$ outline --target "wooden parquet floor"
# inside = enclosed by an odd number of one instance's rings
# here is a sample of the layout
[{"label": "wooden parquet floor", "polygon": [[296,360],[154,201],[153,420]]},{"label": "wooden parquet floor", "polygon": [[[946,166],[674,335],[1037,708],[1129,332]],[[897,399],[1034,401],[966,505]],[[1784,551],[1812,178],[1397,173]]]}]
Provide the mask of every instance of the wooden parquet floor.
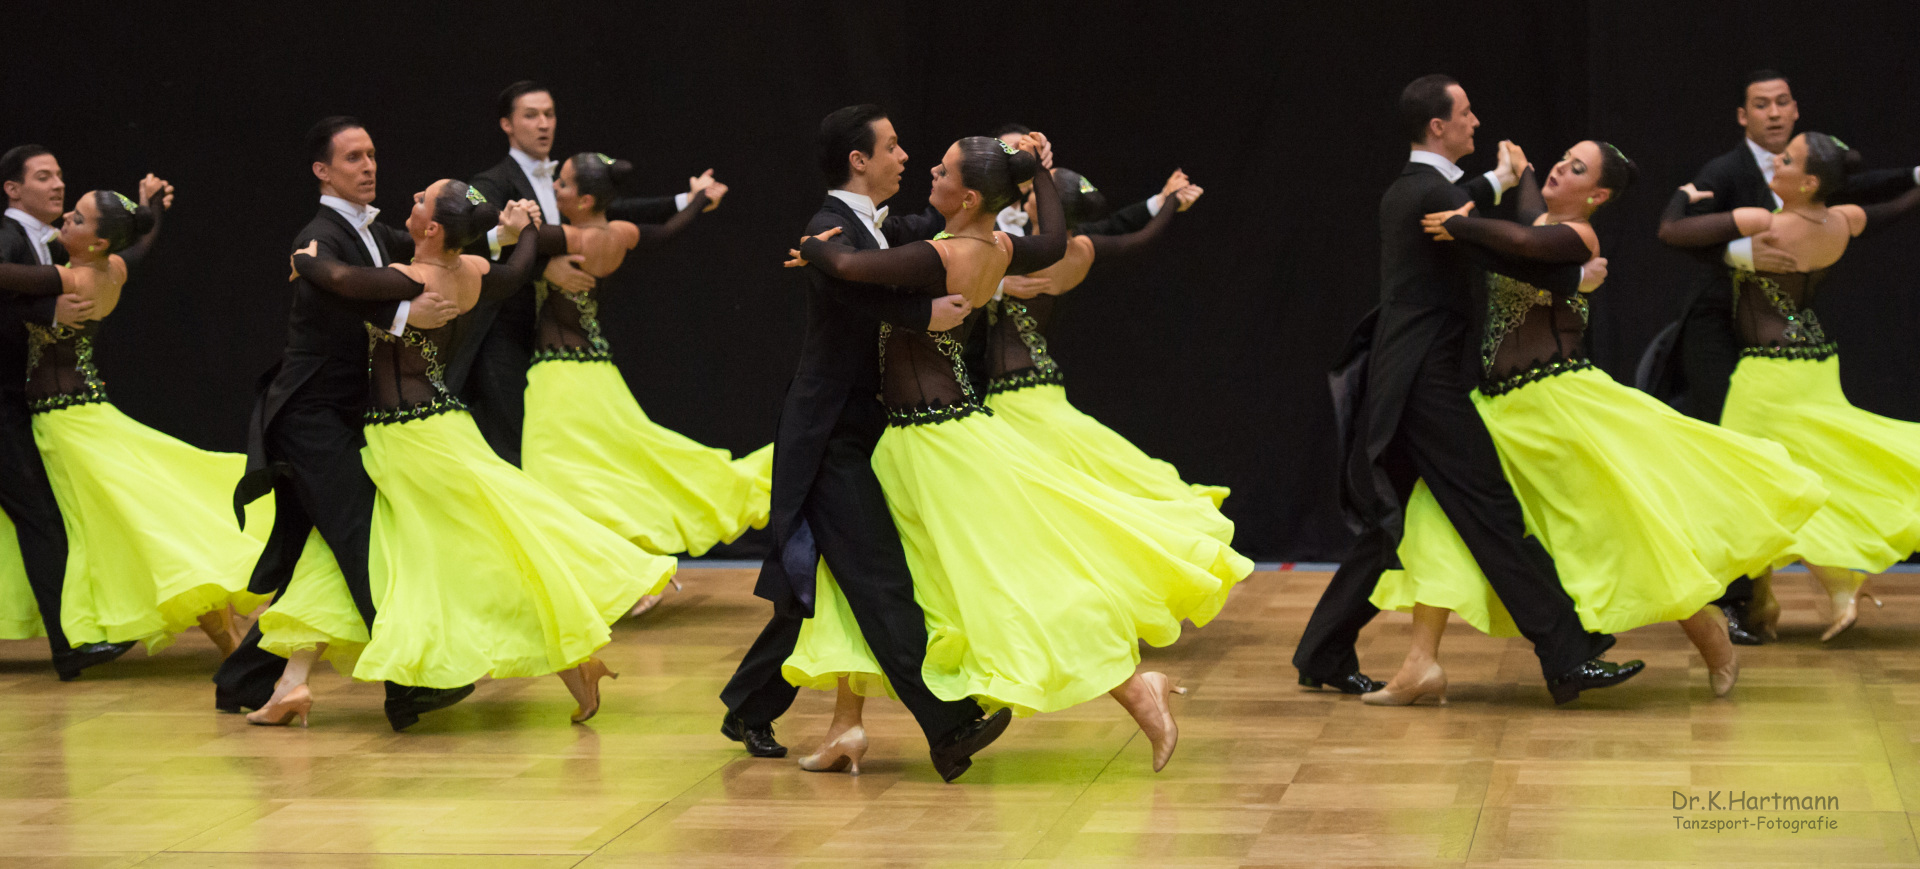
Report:
[{"label": "wooden parquet floor", "polygon": [[[862,777],[802,773],[791,760],[754,760],[717,734],[719,688],[768,611],[750,592],[750,571],[688,569],[685,590],[641,620],[621,624],[605,657],[621,674],[591,726],[568,725],[572,704],[558,679],[488,681],[467,701],[397,735],[384,726],[379,688],[320,673],[312,728],[263,729],[211,710],[212,646],[196,633],[152,659],[137,651],[68,685],[53,680],[41,641],[0,643],[0,867],[143,867],[1045,866],[1877,866],[1920,864],[1915,829],[1920,803],[1920,595],[1895,577],[1879,586],[1888,605],[1830,648],[1819,645],[1816,599],[1805,575],[1779,581],[1788,611],[1782,643],[1742,651],[1745,669],[1733,700],[1712,698],[1703,666],[1674,624],[1623,634],[1615,658],[1644,657],[1650,670],[1629,684],[1554,710],[1525,642],[1487,639],[1457,624],[1442,647],[1452,686],[1449,706],[1387,709],[1296,687],[1288,656],[1327,575],[1262,572],[1243,584],[1220,620],[1145,658],[1193,690],[1175,701],[1183,739],[1170,767],[1152,774],[1146,742],[1117,705],[1104,701],[1015,724],[958,784],[939,783],[911,720],[892,702],[871,702],[867,724],[875,737]],[[1407,617],[1384,615],[1362,637],[1366,671],[1385,678],[1406,648]],[[824,727],[832,698],[804,692],[779,737],[803,754]],[[1730,794],[1832,798],[1828,810],[1724,806]],[[1676,818],[1747,823],[1746,829],[1679,829]],[[1756,828],[1762,817],[1821,823],[1821,829]],[[1699,798],[1700,807],[1676,811],[1674,799]]]}]

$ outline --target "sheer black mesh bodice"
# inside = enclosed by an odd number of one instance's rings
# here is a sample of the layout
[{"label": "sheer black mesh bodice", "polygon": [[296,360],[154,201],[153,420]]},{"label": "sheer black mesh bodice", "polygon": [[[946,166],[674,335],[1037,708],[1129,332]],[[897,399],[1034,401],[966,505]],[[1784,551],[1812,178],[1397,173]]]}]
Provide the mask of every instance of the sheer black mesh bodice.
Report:
[{"label": "sheer black mesh bodice", "polygon": [[895,327],[883,322],[879,331],[882,398],[891,425],[901,426],[931,423],[960,418],[977,412],[990,413],[975,394],[961,358],[962,348],[977,317],[959,327],[945,332],[929,332]]},{"label": "sheer black mesh bodice", "polygon": [[1045,334],[1058,297],[1046,295],[1028,299],[1003,298],[988,305],[988,331],[986,344],[987,392],[992,394],[1043,384],[1063,384],[1062,373],[1048,351]]},{"label": "sheer black mesh bodice", "polygon": [[1732,273],[1735,326],[1743,345],[1742,354],[1788,358],[1824,358],[1835,353],[1836,345],[1828,339],[1812,307],[1813,297],[1826,278],[1828,270],[1822,269],[1807,273],[1767,273],[1735,268]]},{"label": "sheer black mesh bodice", "polygon": [[533,362],[554,360],[607,361],[611,359],[609,343],[604,339],[597,315],[597,301],[594,291],[570,294],[551,287],[545,280],[535,283],[536,301],[538,315]]},{"label": "sheer black mesh bodice", "polygon": [[397,336],[370,323],[365,325],[369,338],[369,404],[365,420],[370,424],[399,423],[466,407],[446,389],[444,378],[448,344],[455,333],[452,324],[424,332],[410,326]]},{"label": "sheer black mesh bodice", "polygon": [[1482,344],[1482,393],[1494,395],[1564,372],[1593,366],[1586,356],[1583,339],[1588,317],[1588,301],[1583,295],[1576,294],[1557,299],[1548,291],[1508,276],[1488,271],[1488,321]]},{"label": "sheer black mesh bodice", "polygon": [[51,326],[28,322],[28,361],[25,391],[31,412],[43,412],[83,404],[108,401],[107,395],[93,359],[94,338],[98,335],[99,321],[94,321],[77,328],[60,325]]}]

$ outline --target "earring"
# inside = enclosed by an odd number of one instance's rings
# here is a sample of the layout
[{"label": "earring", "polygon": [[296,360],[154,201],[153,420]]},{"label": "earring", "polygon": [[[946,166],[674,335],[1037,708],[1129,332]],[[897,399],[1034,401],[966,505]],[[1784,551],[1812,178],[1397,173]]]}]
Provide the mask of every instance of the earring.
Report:
[{"label": "earring", "polygon": [[1586,197],[1586,204],[1593,205],[1595,200],[1594,197]]}]

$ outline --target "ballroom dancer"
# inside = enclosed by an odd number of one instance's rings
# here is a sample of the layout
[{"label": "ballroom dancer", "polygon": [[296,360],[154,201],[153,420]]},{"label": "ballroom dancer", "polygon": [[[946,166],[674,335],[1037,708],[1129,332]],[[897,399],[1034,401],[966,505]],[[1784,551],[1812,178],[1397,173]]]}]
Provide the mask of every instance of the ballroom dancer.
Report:
[{"label": "ballroom dancer", "polygon": [[[1678,620],[1706,662],[1713,694],[1725,697],[1737,680],[1739,661],[1713,600],[1737,577],[1770,565],[1827,496],[1816,475],[1792,463],[1781,446],[1686,417],[1645,393],[1617,383],[1590,362],[1583,346],[1588,304],[1586,294],[1555,295],[1528,282],[1541,266],[1583,263],[1601,252],[1590,215],[1620,196],[1638,170],[1614,145],[1588,140],[1572,145],[1537,188],[1530,167],[1520,175],[1518,223],[1467,216],[1473,205],[1426,216],[1425,230],[1442,241],[1458,240],[1493,253],[1486,272],[1487,309],[1479,385],[1471,395],[1521,505],[1528,535],[1543,542],[1587,630],[1615,633],[1663,620]],[[1398,553],[1404,569],[1385,572],[1371,597],[1373,606],[1414,613],[1413,642],[1400,670],[1384,688],[1361,696],[1370,705],[1409,705],[1429,696],[1445,702],[1446,679],[1437,652],[1450,610],[1486,634],[1514,637],[1518,632],[1429,488],[1415,487]]]},{"label": "ballroom dancer", "polygon": [[[983,360],[985,404],[1031,442],[1055,458],[1125,493],[1163,500],[1206,499],[1217,508],[1231,492],[1226,487],[1186,484],[1172,464],[1152,458],[1117,433],[1075,408],[1067,399],[1061,369],[1048,350],[1046,332],[1059,296],[1079,286],[1095,263],[1126,257],[1157,242],[1176,213],[1185,211],[1204,191],[1190,183],[1168,192],[1178,207],[1160,209],[1141,230],[1116,235],[1083,233],[1078,230],[1102,207],[1100,193],[1085,177],[1064,168],[1052,171],[1070,236],[1066,254],[1059,262],[1028,275],[1008,275],[1000,285],[1002,296],[989,303]],[[1035,202],[1028,196],[1023,227],[1036,225]],[[1174,176],[1184,182],[1184,172]]]},{"label": "ballroom dancer", "polygon": [[[1881,417],[1850,405],[1840,387],[1838,347],[1825,333],[1814,308],[1828,271],[1843,257],[1853,238],[1880,230],[1920,206],[1920,187],[1911,188],[1891,201],[1867,206],[1830,203],[1827,192],[1847,189],[1847,147],[1827,134],[1811,132],[1794,136],[1774,159],[1769,188],[1781,203],[1778,211],[1756,206],[1682,218],[1689,200],[1718,195],[1687,185],[1670,201],[1660,233],[1680,244],[1706,244],[1731,232],[1754,241],[1731,246],[1731,319],[1742,346],[1720,420],[1729,429],[1780,442],[1796,462],[1818,473],[1832,497],[1800,530],[1794,546],[1771,567],[1802,560],[1830,598],[1832,620],[1821,639],[1827,642],[1856,623],[1860,596],[1880,603],[1863,589],[1867,574],[1880,573],[1920,548],[1920,424]],[[1784,254],[1798,269],[1784,272],[1756,268],[1768,248]],[[1756,614],[1756,628],[1770,634],[1778,605],[1771,614]],[[1770,576],[1756,576],[1764,599],[1770,598]]]},{"label": "ballroom dancer", "polygon": [[[1168,196],[1189,184],[1184,172],[1177,170],[1168,179],[1162,190],[1149,198],[1117,210],[1110,214],[1097,216],[1091,214],[1079,225],[1079,233],[1089,235],[1122,235],[1143,229],[1151,219],[1159,213]],[[996,217],[996,229],[1016,237],[1026,234],[1031,221],[1031,181],[1021,185],[1022,199],[1000,210]],[[1031,127],[1018,123],[1001,124],[988,134],[1018,148],[1026,134],[1032,132]],[[1063,197],[1068,192],[1062,188]]]},{"label": "ballroom dancer", "polygon": [[[775,740],[771,723],[789,708],[798,690],[781,673],[805,621],[815,614],[815,579],[821,562],[831,568],[855,618],[896,693],[924,731],[935,770],[948,782],[965,772],[975,755],[1005,731],[1010,712],[987,717],[973,700],[945,701],[934,696],[920,676],[928,638],[902,545],[872,466],[873,449],[887,423],[880,392],[876,338],[882,321],[902,328],[943,331],[960,325],[972,307],[960,293],[932,299],[873,285],[833,279],[808,269],[807,326],[798,370],[785,395],[776,435],[770,521],[774,546],[758,577],[754,593],[774,603],[774,614],[743,658],[720,697],[727,708],[720,731],[758,757],[784,757],[787,749]],[[890,119],[875,105],[855,105],[836,110],[822,120],[817,139],[819,165],[831,189],[806,229],[811,234],[842,228],[835,241],[864,251],[932,238],[942,224],[928,214],[890,217],[880,204],[897,193],[907,157]]]},{"label": "ballroom dancer", "polygon": [[[445,387],[445,359],[462,328],[459,320],[436,330],[407,329],[400,335],[366,323],[371,389],[363,460],[377,490],[371,533],[370,576],[380,610],[369,632],[337,583],[295,586],[262,617],[263,645],[308,668],[323,653],[353,677],[449,690],[481,679],[557,675],[579,703],[570,720],[584,724],[600,706],[599,679],[613,674],[593,653],[610,641],[610,626],[643,594],[657,592],[675,571],[675,559],[648,555],[564,503],[558,496],[492,452],[460,403]],[[502,264],[460,252],[497,223],[508,245],[531,223],[538,206],[525,200],[497,209],[464,182],[442,179],[416,195],[406,224],[415,247],[411,264],[374,268],[316,258],[317,243],[292,257],[297,275],[347,298],[385,298],[431,291],[467,312],[482,301],[519,291],[541,246],[529,241]],[[313,701],[304,683],[285,689],[248,719],[257,724],[305,723]],[[555,231],[548,254],[557,252],[565,237]]]},{"label": "ballroom dancer", "polygon": [[[771,444],[735,461],[726,450],[707,447],[649,420],[614,364],[598,318],[598,290],[570,294],[536,281],[536,347],[528,374],[522,457],[526,471],[584,513],[650,553],[702,555],[716,543],[732,542],[749,528],[765,526],[768,516],[772,454]],[[726,185],[711,181],[665,224],[641,224],[609,219],[605,210],[632,164],[595,153],[582,153],[563,162],[554,186],[568,253],[585,257],[579,267],[598,280],[619,268],[631,251],[661,247],[727,191]],[[649,595],[636,605],[636,615],[658,603],[659,595]]]},{"label": "ballroom dancer", "polygon": [[[249,586],[257,594],[285,594],[291,581],[342,582],[367,628],[376,615],[367,566],[368,538],[376,491],[361,462],[363,416],[367,406],[367,339],[363,322],[378,322],[397,336],[408,326],[433,330],[459,313],[450,301],[432,293],[403,295],[380,301],[346,300],[302,280],[295,283],[284,357],[262,377],[249,425],[247,474],[235,489],[236,510],[271,491],[275,498],[275,523]],[[322,119],[308,132],[305,144],[320,192],[318,214],[294,237],[294,251],[317,243],[317,256],[351,265],[380,266],[412,257],[412,238],[376,221],[377,155],[369,132],[353,117],[335,116]],[[286,660],[260,649],[257,623],[216,675],[216,708],[230,713],[265,706],[285,672]],[[446,690],[388,683],[384,713],[397,731],[411,725],[424,713],[448,706],[472,692],[471,686]]]},{"label": "ballroom dancer", "polygon": [[[477,309],[471,317],[473,334],[484,337],[464,343],[449,367],[449,386],[463,399],[494,452],[516,465],[520,465],[528,370],[535,350],[536,308],[532,281],[520,292]],[[547,86],[534,81],[518,81],[503,90],[497,100],[500,127],[509,142],[509,153],[499,163],[473,176],[469,182],[492,203],[527,199],[538,203],[544,225],[558,225],[564,221],[554,190],[558,163],[550,158],[557,125],[557,107]],[[683,209],[695,193],[714,182],[711,169],[689,180],[689,192],[667,197],[626,197],[603,202],[608,218],[639,224],[661,224]],[[577,254],[538,262],[534,274],[569,292],[582,292],[595,286],[594,277],[580,270]],[[495,232],[489,232],[483,244],[479,239],[467,253],[486,255],[499,262],[505,255]],[[718,206],[718,198],[709,198],[707,210]]]},{"label": "ballroom dancer", "polygon": [[[1179,638],[1183,619],[1202,626],[1219,612],[1233,586],[1254,566],[1196,523],[1193,515],[1210,502],[1157,502],[1122,493],[1049,457],[979,403],[959,357],[964,336],[881,327],[881,379],[889,426],[876,445],[872,464],[901,537],[930,636],[923,675],[936,696],[1029,714],[1060,710],[1108,693],[1126,709],[1148,737],[1156,772],[1171,758],[1179,734],[1167,700],[1178,689],[1161,672],[1138,672],[1140,639],[1162,647]],[[1031,132],[1022,150],[990,137],[961,138],[932,170],[931,203],[947,222],[934,239],[879,251],[856,251],[828,242],[838,229],[804,238],[789,266],[813,264],[832,277],[913,288],[926,295],[957,292],[977,306],[988,302],[1005,274],[1033,272],[1056,263],[1067,249],[1066,224],[1051,173],[1034,173],[1051,155],[1045,136]],[[835,718],[819,751],[800,762],[803,769],[856,771],[866,747],[859,694],[883,691],[886,675],[867,653],[858,624],[840,600],[830,564],[818,574],[820,602],[785,670],[796,684],[838,690]],[[994,230],[994,216],[1032,178],[1041,233],[1015,238]]]},{"label": "ballroom dancer", "polygon": [[[30,266],[0,265],[0,286],[16,291],[51,284],[96,304],[88,320],[76,327],[29,323],[27,392],[35,437],[63,516],[70,548],[61,609],[62,627],[69,639],[84,643],[143,641],[150,654],[171,644],[174,635],[197,622],[225,656],[236,646],[231,609],[250,611],[267,599],[247,592],[247,578],[260,552],[270,514],[260,515],[258,537],[247,535],[224,518],[231,485],[244,471],[244,456],[205,452],[133,421],[111,404],[93,358],[100,324],[117,306],[128,273],[123,251],[138,261],[159,233],[158,211],[115,192],[102,190],[85,193],[63,220],[59,238],[71,257],[68,265]],[[142,200],[171,200],[171,186],[151,176],[141,184]]]},{"label": "ballroom dancer", "polygon": [[[3,530],[17,545],[21,561],[20,573],[32,600],[32,610],[15,594],[7,620],[16,627],[5,638],[47,637],[55,672],[62,681],[76,680],[84,669],[114,660],[136,645],[132,642],[73,645],[61,629],[61,601],[68,549],[64,523],[34,437],[25,391],[27,358],[26,323],[76,325],[90,314],[95,304],[67,292],[44,296],[0,292],[0,372],[0,507],[11,526]],[[32,266],[64,264],[69,259],[53,225],[65,210],[63,173],[55,156],[42,145],[20,145],[0,155],[0,187],[4,188],[8,206],[0,224],[0,263]]]},{"label": "ballroom dancer", "polygon": [[[1689,252],[1695,263],[1687,269],[1690,296],[1676,346],[1662,381],[1653,387],[1657,395],[1680,398],[1676,406],[1686,414],[1711,423],[1719,422],[1730,378],[1740,358],[1741,343],[1733,328],[1732,299],[1723,258],[1725,246],[1739,237],[1728,224],[1724,233],[1681,236],[1662,231],[1663,242]],[[1768,187],[1773,175],[1773,159],[1792,140],[1800,109],[1786,77],[1772,69],[1750,72],[1742,86],[1742,101],[1735,115],[1745,134],[1739,146],[1707,163],[1691,182],[1697,190],[1715,194],[1689,202],[1687,215],[1726,213],[1740,207],[1778,208],[1780,201]],[[1771,597],[1765,576],[1756,590],[1755,579],[1737,579],[1717,603],[1725,613],[1733,642],[1744,645],[1762,644],[1779,616],[1778,601]],[[1845,191],[1833,192],[1835,201],[1879,202],[1904,192],[1920,180],[1920,166],[1899,169],[1862,171],[1848,179]],[[1755,263],[1763,270],[1791,272],[1798,266],[1778,250],[1763,248],[1757,253],[1772,260]]]},{"label": "ballroom dancer", "polygon": [[[1473,152],[1477,120],[1462,86],[1443,75],[1427,75],[1407,85],[1400,98],[1400,117],[1411,147],[1409,161],[1381,200],[1382,302],[1357,329],[1354,341],[1371,347],[1361,375],[1348,364],[1335,374],[1365,380],[1357,407],[1350,396],[1336,393],[1336,401],[1352,409],[1342,477],[1344,501],[1362,535],[1317,604],[1293,659],[1303,686],[1330,684],[1345,693],[1362,694],[1384,687],[1359,672],[1354,640],[1378,610],[1368,601],[1382,572],[1392,563],[1403,526],[1403,507],[1417,477],[1425,480],[1537,655],[1555,704],[1574,701],[1582,691],[1616,685],[1643,669],[1638,661],[1619,666],[1599,659],[1614,639],[1585,632],[1541,542],[1526,536],[1521,508],[1502,472],[1492,439],[1469,399],[1479,336],[1472,334],[1473,272],[1465,251],[1430,239],[1422,230],[1422,216],[1473,202],[1490,209],[1517,180],[1505,147],[1496,171],[1461,183],[1456,160]],[[1599,283],[1579,266],[1566,266],[1541,284],[1562,296],[1582,282]]]}]

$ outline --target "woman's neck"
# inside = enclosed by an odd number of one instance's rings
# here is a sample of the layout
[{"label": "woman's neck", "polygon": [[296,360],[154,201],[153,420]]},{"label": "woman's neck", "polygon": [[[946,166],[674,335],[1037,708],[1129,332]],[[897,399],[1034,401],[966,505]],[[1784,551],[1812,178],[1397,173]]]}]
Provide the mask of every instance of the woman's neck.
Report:
[{"label": "woman's neck", "polygon": [[461,255],[459,251],[449,251],[436,245],[421,244],[419,239],[416,239],[416,251],[412,263],[430,265],[450,269],[458,263]]},{"label": "woman's neck", "polygon": [[964,208],[946,218],[945,233],[954,236],[964,236],[985,239],[990,239],[995,228],[995,214],[989,213],[983,208]]},{"label": "woman's neck", "polygon": [[105,253],[89,253],[83,249],[79,251],[69,251],[69,268],[105,269],[112,255]]},{"label": "woman's neck", "polygon": [[1540,225],[1553,225],[1577,222],[1585,222],[1589,217],[1589,213],[1582,209],[1550,210],[1542,216]]},{"label": "woman's neck", "polygon": [[604,211],[596,213],[582,211],[564,215],[569,224],[577,227],[586,228],[596,227],[601,228],[607,227],[611,222]]}]

